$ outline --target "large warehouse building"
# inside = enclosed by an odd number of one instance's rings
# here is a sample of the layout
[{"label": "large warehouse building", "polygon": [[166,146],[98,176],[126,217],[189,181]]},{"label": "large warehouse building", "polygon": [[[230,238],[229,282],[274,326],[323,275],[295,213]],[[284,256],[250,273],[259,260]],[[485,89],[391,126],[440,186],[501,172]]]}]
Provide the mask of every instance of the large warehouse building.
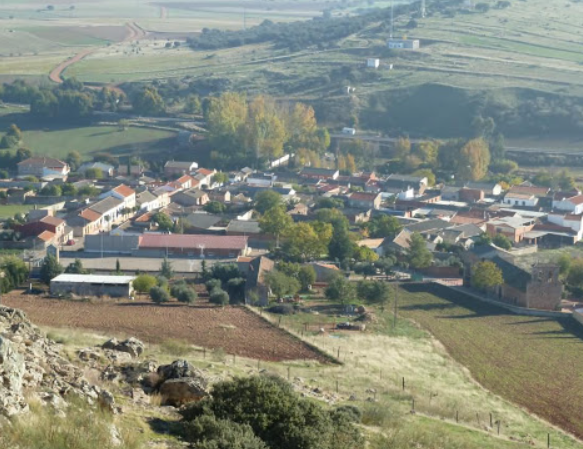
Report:
[{"label": "large warehouse building", "polygon": [[133,282],[136,276],[110,276],[98,275],[76,274],[61,274],[51,280],[50,287],[50,293],[54,296],[71,294],[81,296],[95,296],[128,297],[132,296],[133,290]]},{"label": "large warehouse building", "polygon": [[248,236],[231,236],[176,234],[149,234],[147,233],[140,236],[139,245],[139,254],[148,257],[177,257],[202,258],[206,257],[213,258],[236,258],[247,254],[248,250]]}]

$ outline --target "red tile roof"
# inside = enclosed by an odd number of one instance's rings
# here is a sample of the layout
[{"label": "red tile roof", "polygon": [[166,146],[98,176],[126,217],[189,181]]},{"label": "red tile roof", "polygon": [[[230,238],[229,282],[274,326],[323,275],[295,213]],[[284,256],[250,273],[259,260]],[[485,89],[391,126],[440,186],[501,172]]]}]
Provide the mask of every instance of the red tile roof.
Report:
[{"label": "red tile roof", "polygon": [[215,171],[204,168],[199,168],[196,172],[205,176],[207,176],[213,174],[214,172]]},{"label": "red tile roof", "polygon": [[129,187],[123,184],[120,185],[113,189],[113,191],[121,195],[126,198],[131,196],[135,194],[135,191]]},{"label": "red tile roof", "polygon": [[40,167],[63,168],[68,165],[64,162],[55,158],[45,157],[32,157],[18,163],[17,165],[27,166],[32,165]]},{"label": "red tile roof", "polygon": [[98,213],[90,209],[85,209],[78,215],[90,222],[92,222],[96,221],[101,218],[101,214]]},{"label": "red tile roof", "polygon": [[523,186],[517,185],[511,187],[508,193],[513,194],[533,195],[536,196],[546,196],[551,189],[547,187],[529,186]]},{"label": "red tile roof", "polygon": [[176,183],[184,184],[195,179],[190,176],[191,175],[184,175],[182,176],[176,180]]},{"label": "red tile roof", "polygon": [[64,220],[57,217],[51,216],[46,216],[39,220],[39,221],[43,223],[51,225],[56,227],[64,223]]},{"label": "red tile roof", "polygon": [[205,250],[214,249],[231,249],[242,250],[246,248],[248,237],[244,236],[234,236],[196,235],[162,234],[145,234],[140,237],[139,248],[174,248],[195,249],[200,250],[200,245],[204,245]]},{"label": "red tile roof", "polygon": [[37,237],[42,240],[46,242],[48,242],[54,239],[55,235],[53,232],[47,231],[42,231]]},{"label": "red tile roof", "polygon": [[571,203],[576,205],[583,204],[583,195],[579,195],[572,197],[567,200],[568,201]]},{"label": "red tile roof", "polygon": [[355,192],[350,195],[350,199],[360,201],[374,201],[377,197],[380,194],[376,193]]}]

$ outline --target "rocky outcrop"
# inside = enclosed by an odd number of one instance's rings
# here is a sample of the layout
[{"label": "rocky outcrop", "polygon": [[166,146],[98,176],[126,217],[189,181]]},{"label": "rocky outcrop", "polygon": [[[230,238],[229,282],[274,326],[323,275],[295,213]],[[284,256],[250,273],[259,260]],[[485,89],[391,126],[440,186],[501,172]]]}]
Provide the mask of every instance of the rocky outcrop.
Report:
[{"label": "rocky outcrop", "polygon": [[46,403],[57,407],[64,406],[68,397],[75,396],[84,398],[91,403],[100,403],[112,411],[116,410],[113,398],[107,391],[89,383],[83,376],[81,370],[59,354],[61,347],[44,336],[39,329],[30,323],[23,312],[15,309],[0,306],[0,414],[9,416],[24,412],[29,408],[23,393],[27,391],[27,397],[35,397]]},{"label": "rocky outcrop", "polygon": [[183,378],[179,378],[166,380],[160,387],[160,394],[165,405],[180,406],[184,404],[200,400],[208,395],[207,384],[206,380],[201,377],[185,377]]},{"label": "rocky outcrop", "polygon": [[102,345],[102,348],[120,352],[128,353],[132,357],[136,358],[140,356],[144,351],[145,346],[141,341],[132,337],[120,342],[117,339],[113,338],[109,340]]}]

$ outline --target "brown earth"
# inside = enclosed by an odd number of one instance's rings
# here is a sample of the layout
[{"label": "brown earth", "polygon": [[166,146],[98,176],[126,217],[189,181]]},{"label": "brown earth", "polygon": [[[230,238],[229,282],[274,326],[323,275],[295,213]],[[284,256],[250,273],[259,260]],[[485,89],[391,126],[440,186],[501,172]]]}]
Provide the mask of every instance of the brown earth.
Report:
[{"label": "brown earth", "polygon": [[307,344],[265,321],[244,307],[227,307],[222,309],[202,301],[193,307],[177,303],[158,305],[148,301],[128,301],[96,300],[92,302],[68,301],[23,294],[19,292],[13,292],[2,296],[2,304],[7,306],[24,310],[32,322],[40,326],[63,327],[90,329],[109,335],[134,336],[148,342],[157,343],[170,339],[183,340],[195,345],[213,349],[222,349],[227,353],[252,358],[273,361],[310,359],[322,362],[330,362],[327,358],[311,348]]}]

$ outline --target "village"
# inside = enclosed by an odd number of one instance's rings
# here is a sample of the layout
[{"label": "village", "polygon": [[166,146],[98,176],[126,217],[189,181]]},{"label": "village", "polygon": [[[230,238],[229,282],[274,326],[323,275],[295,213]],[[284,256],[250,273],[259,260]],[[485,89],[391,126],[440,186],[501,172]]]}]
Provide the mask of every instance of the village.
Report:
[{"label": "village", "polygon": [[[122,278],[110,280],[110,274],[159,273],[161,259],[171,260],[175,274],[192,279],[214,264],[235,264],[246,277],[244,302],[267,306],[277,296],[265,282],[265,274],[275,269],[278,261],[300,262],[314,268],[316,283],[326,283],[334,274],[353,279],[371,278],[381,280],[409,279],[434,281],[469,289],[492,300],[518,307],[552,311],[576,309],[578,299],[566,295],[560,259],[543,256],[549,249],[574,248],[583,233],[583,194],[577,190],[563,191],[535,185],[527,181],[504,190],[499,183],[473,182],[429,185],[427,177],[395,174],[383,176],[371,172],[343,173],[334,168],[303,167],[288,170],[286,155],[269,171],[244,168],[226,173],[198,166],[196,161],[167,160],[158,174],[137,165],[116,166],[101,162],[86,162],[73,173],[67,162],[47,157],[33,156],[20,162],[13,178],[0,181],[6,204],[36,204],[29,212],[4,222],[0,244],[4,250],[18,250],[29,267],[31,279],[37,278],[47,255],[55,257],[65,268],[78,260],[92,273],[77,277],[64,274],[51,283],[51,291],[132,297],[134,276],[125,276],[125,286],[119,289]],[[358,250],[345,259],[330,256],[325,248],[311,252],[291,247],[290,224],[334,222],[326,213],[336,210],[348,221],[349,240]],[[72,186],[76,192],[87,192],[81,197],[40,195],[53,187]],[[474,277],[488,260],[502,277],[475,281]],[[270,209],[282,209],[287,217],[269,220]],[[314,227],[319,240],[332,230]],[[412,246],[420,246],[421,255],[412,255]]]}]

